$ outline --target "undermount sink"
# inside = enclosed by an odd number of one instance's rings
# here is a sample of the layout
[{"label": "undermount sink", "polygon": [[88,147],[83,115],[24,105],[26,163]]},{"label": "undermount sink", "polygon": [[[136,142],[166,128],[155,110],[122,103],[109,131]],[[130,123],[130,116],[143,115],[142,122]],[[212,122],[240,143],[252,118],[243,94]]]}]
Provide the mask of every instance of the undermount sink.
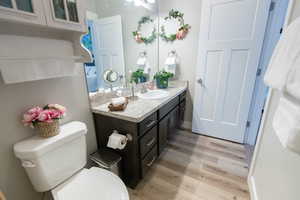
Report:
[{"label": "undermount sink", "polygon": [[169,96],[169,92],[168,91],[160,90],[151,90],[145,93],[138,93],[137,96],[142,99],[149,99],[153,100],[157,99],[161,99],[165,98]]}]

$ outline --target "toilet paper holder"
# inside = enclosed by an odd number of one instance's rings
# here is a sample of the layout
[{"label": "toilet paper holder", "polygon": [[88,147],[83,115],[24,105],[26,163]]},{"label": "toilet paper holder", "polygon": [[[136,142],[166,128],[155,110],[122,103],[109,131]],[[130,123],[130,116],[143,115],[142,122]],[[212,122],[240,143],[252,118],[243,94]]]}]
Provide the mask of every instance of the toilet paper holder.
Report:
[{"label": "toilet paper holder", "polygon": [[[131,134],[127,134],[125,135],[126,137],[126,142],[128,142],[129,140],[129,142],[133,141],[133,138]],[[120,132],[116,130],[113,130],[113,133],[119,133],[120,135]]]}]

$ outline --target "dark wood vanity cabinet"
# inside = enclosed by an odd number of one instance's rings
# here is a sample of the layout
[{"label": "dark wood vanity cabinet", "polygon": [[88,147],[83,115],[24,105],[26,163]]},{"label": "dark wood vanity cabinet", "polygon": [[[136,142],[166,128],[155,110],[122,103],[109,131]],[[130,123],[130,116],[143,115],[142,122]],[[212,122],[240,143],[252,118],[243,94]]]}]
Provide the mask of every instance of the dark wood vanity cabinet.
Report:
[{"label": "dark wood vanity cabinet", "polygon": [[138,123],[94,113],[94,119],[95,123],[98,147],[101,148],[105,148],[109,137],[114,130],[116,130],[121,134],[128,134],[132,135],[133,140],[129,142],[124,150],[116,150],[116,153],[122,156],[122,167],[121,171],[122,173],[121,177],[128,187],[135,188],[140,181],[155,162],[155,161],[163,151],[167,145],[167,140],[169,136],[180,123],[183,119],[185,106],[185,96],[186,90],[184,92],[175,97],[158,110],[147,117],[142,121]]}]

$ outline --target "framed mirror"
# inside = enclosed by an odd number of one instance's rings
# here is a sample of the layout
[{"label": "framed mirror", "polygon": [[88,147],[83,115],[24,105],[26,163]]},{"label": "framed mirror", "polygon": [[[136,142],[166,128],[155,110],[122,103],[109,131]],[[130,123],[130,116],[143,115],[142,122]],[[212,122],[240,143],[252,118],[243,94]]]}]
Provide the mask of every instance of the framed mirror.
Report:
[{"label": "framed mirror", "polygon": [[[114,89],[127,87],[130,80],[130,73],[146,66],[149,73],[149,77],[153,77],[153,74],[158,71],[158,38],[156,38],[159,29],[158,24],[158,6],[155,1],[139,0],[89,0],[87,14],[88,34],[83,37],[82,44],[91,52],[93,60],[91,63],[85,63],[86,78],[89,92],[96,92],[103,89],[107,89],[113,87]],[[133,33],[138,30],[144,39],[148,39],[147,42],[138,42]],[[144,65],[140,65],[140,58],[141,52],[146,52],[147,57],[143,59]],[[113,80],[113,84],[109,84],[107,80]],[[149,20],[142,23],[140,22],[147,18]]]}]

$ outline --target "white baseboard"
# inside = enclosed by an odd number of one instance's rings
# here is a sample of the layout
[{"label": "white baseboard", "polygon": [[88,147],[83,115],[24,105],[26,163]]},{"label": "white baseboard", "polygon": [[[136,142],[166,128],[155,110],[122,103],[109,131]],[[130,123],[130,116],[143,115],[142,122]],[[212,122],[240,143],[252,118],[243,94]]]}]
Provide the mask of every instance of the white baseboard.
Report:
[{"label": "white baseboard", "polygon": [[182,129],[185,129],[191,131],[192,129],[192,122],[188,121],[184,121],[181,126]]},{"label": "white baseboard", "polygon": [[257,194],[256,188],[255,181],[253,176],[249,177],[248,178],[248,183],[249,189],[251,200],[259,200]]}]

